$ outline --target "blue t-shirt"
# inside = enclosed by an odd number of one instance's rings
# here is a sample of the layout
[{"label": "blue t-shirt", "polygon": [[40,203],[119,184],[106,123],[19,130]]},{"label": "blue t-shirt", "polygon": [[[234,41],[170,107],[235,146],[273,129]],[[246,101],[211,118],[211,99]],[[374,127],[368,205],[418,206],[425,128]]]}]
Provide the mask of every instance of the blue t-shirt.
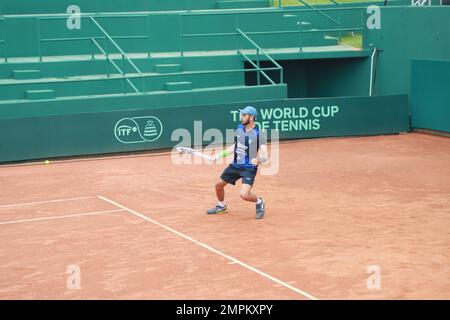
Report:
[{"label": "blue t-shirt", "polygon": [[255,127],[249,131],[245,131],[245,125],[240,124],[235,131],[234,144],[235,144],[234,153],[234,159],[232,165],[237,168],[254,168],[258,167],[251,163],[251,160],[257,157],[258,152],[261,145],[265,144],[265,140],[263,136],[257,127]]}]

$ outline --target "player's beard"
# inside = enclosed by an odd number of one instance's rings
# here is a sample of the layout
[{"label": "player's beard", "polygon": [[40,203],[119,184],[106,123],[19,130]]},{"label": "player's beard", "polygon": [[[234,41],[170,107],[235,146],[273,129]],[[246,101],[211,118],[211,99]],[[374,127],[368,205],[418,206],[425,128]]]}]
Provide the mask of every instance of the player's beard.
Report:
[{"label": "player's beard", "polygon": [[247,126],[250,122],[249,118],[248,120],[244,122],[242,121],[241,120],[242,125],[246,126],[246,124]]}]

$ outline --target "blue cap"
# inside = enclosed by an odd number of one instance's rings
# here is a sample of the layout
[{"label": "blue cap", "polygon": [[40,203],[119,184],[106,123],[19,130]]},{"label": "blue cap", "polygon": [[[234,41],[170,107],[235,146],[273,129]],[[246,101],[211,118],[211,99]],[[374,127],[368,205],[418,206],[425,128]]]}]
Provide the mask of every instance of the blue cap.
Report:
[{"label": "blue cap", "polygon": [[257,117],[258,113],[256,109],[254,107],[250,106],[247,106],[243,109],[239,109],[241,115],[247,115],[245,114],[254,115],[252,116]]}]

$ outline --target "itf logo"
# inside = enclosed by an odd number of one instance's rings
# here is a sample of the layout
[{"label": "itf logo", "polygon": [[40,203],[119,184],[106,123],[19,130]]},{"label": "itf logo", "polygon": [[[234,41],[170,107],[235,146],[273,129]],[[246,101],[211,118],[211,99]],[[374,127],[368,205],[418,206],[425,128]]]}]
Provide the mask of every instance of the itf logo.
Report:
[{"label": "itf logo", "polygon": [[116,123],[114,131],[116,139],[120,142],[126,144],[140,143],[151,142],[155,141],[161,137],[163,130],[163,126],[161,122],[158,118],[151,116],[147,117],[136,117],[124,118],[120,120]]}]

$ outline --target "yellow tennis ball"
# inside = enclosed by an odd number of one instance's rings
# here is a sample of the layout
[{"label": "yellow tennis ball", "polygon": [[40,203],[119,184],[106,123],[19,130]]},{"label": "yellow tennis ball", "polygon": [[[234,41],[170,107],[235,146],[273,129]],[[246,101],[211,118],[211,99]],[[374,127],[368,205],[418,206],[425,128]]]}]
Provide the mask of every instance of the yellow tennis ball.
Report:
[{"label": "yellow tennis ball", "polygon": [[47,159],[44,163],[47,165],[51,164],[50,163],[49,159],[48,161]]}]

